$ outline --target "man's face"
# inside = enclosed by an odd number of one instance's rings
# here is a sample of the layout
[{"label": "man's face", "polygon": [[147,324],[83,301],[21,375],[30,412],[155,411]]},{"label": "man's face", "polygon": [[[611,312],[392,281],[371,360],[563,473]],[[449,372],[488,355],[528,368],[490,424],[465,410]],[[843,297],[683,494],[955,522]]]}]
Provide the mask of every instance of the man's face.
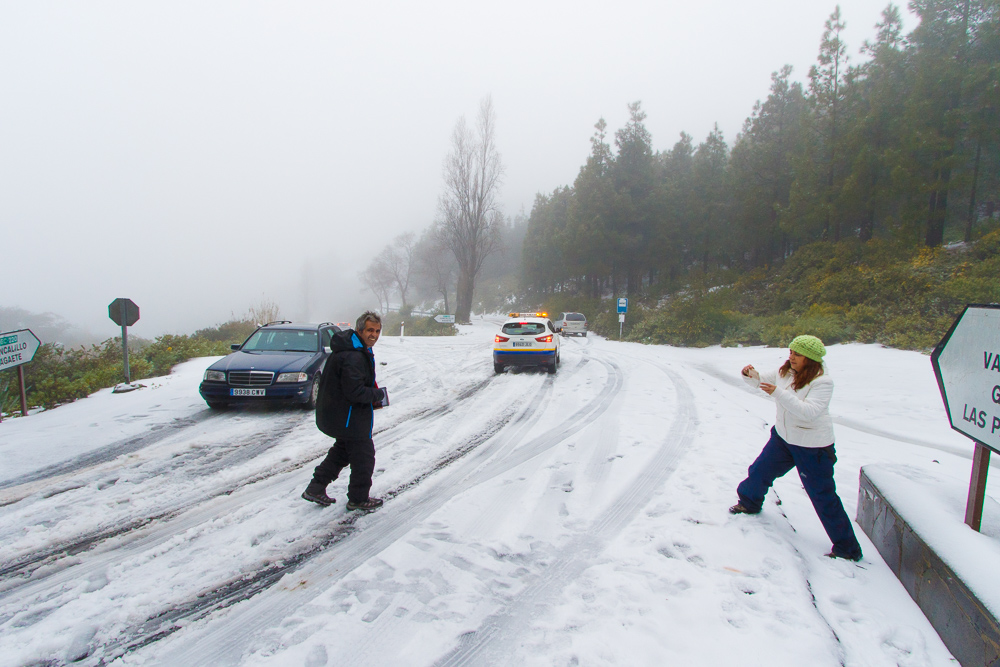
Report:
[{"label": "man's face", "polygon": [[380,337],[381,329],[381,324],[369,320],[366,321],[364,329],[360,333],[360,337],[365,345],[371,349]]}]

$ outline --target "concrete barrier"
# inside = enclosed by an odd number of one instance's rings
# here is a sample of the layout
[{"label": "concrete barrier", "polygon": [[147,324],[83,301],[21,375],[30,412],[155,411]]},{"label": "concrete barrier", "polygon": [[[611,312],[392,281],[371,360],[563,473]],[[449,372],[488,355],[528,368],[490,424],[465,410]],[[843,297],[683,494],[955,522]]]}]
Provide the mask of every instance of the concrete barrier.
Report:
[{"label": "concrete barrier", "polygon": [[[861,468],[857,522],[875,545],[884,560],[896,575],[958,661],[965,667],[981,666],[1000,667],[1000,623],[974,592],[974,587],[960,577],[947,562],[934,551],[906,517],[906,508],[893,506],[872,478],[866,468]],[[994,578],[987,569],[984,576]],[[954,521],[961,524],[961,517],[955,517]]]}]

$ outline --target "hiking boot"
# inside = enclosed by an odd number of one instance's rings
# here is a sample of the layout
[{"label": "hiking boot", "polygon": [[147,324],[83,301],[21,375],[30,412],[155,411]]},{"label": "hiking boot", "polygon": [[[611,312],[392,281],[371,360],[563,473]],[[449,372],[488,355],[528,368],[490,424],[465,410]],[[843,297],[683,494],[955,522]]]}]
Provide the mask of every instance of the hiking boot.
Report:
[{"label": "hiking boot", "polygon": [[301,497],[306,500],[323,506],[329,506],[337,501],[333,498],[329,497],[326,493],[325,488],[317,485],[310,484],[304,492],[303,492]]},{"label": "hiking boot", "polygon": [[751,515],[760,513],[760,510],[754,511],[748,508],[740,503],[737,504],[729,508],[729,514],[749,514]]},{"label": "hiking boot", "polygon": [[357,502],[349,501],[345,507],[349,510],[356,510],[371,511],[383,506],[383,500],[378,498],[369,498],[368,500]]},{"label": "hiking boot", "polygon": [[841,559],[848,560],[854,562],[860,562],[863,557],[861,553],[854,555],[850,555],[840,554],[832,551],[825,556],[832,559]]}]

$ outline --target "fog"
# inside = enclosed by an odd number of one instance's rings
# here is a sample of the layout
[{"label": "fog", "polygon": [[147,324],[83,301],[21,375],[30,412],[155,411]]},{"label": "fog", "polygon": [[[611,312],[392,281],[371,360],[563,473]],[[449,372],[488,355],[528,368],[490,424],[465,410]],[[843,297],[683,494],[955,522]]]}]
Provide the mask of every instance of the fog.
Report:
[{"label": "fog", "polygon": [[[804,82],[818,52],[824,22],[836,4],[784,0],[700,2],[383,2],[375,4],[328,2],[5,2],[0,3],[0,221],[4,234],[2,306],[56,314],[104,339],[118,333],[106,310],[115,297],[130,297],[142,310],[132,334],[149,338],[218,324],[264,300],[277,302],[286,318],[352,321],[359,309],[376,304],[355,277],[394,235],[432,224],[442,187],[441,168],[455,122],[461,115],[474,122],[481,98],[491,94],[497,114],[497,139],[507,170],[502,195],[507,215],[530,211],[535,194],[571,183],[587,156],[594,123],[604,116],[612,133],[627,121],[627,103],[641,99],[656,149],[667,150],[684,130],[700,143],[717,122],[730,146],[756,101],[767,96],[771,73],[787,63],[794,67],[793,79]],[[840,4],[853,63],[864,40],[871,39],[885,0],[849,0]]]}]

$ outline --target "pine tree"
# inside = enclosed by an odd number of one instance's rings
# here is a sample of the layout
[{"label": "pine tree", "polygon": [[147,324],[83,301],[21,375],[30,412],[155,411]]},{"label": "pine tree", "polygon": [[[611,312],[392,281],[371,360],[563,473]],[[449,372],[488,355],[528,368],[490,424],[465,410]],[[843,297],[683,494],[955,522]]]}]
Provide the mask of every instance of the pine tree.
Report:
[{"label": "pine tree", "polygon": [[694,248],[703,270],[707,273],[710,260],[714,256],[717,262],[729,249],[725,247],[727,198],[726,175],[729,153],[723,134],[716,124],[705,140],[698,147],[693,156],[693,166],[692,183],[693,205],[692,217],[693,223],[692,233]]},{"label": "pine tree", "polygon": [[816,163],[821,166],[822,178],[819,206],[824,218],[824,235],[832,236],[833,241],[839,241],[841,233],[841,218],[834,209],[835,188],[838,174],[839,143],[841,139],[841,114],[844,101],[844,77],[847,71],[847,48],[840,35],[847,25],[841,21],[839,4],[825,23],[825,29],[822,36],[817,64],[811,67],[809,72],[810,88],[810,102],[819,131],[819,141],[821,160]]},{"label": "pine tree", "polygon": [[618,150],[612,169],[616,195],[611,238],[616,256],[612,277],[615,282],[620,271],[625,276],[627,294],[636,294],[640,286],[641,267],[649,266],[651,260],[649,243],[653,237],[652,196],[655,185],[655,175],[651,135],[644,125],[646,114],[641,109],[641,103],[637,101],[628,105],[630,118],[624,127],[615,133],[615,144]]},{"label": "pine tree", "polygon": [[803,116],[808,112],[800,84],[790,82],[791,66],[786,66],[772,74],[771,92],[765,101],[756,103],[751,117],[746,120],[733,148],[730,161],[730,183],[736,208],[734,216],[738,228],[735,240],[744,263],[753,266],[763,266],[786,255],[791,250],[788,237],[780,228],[778,222],[779,211],[788,206],[793,178],[792,157],[800,142]]}]

